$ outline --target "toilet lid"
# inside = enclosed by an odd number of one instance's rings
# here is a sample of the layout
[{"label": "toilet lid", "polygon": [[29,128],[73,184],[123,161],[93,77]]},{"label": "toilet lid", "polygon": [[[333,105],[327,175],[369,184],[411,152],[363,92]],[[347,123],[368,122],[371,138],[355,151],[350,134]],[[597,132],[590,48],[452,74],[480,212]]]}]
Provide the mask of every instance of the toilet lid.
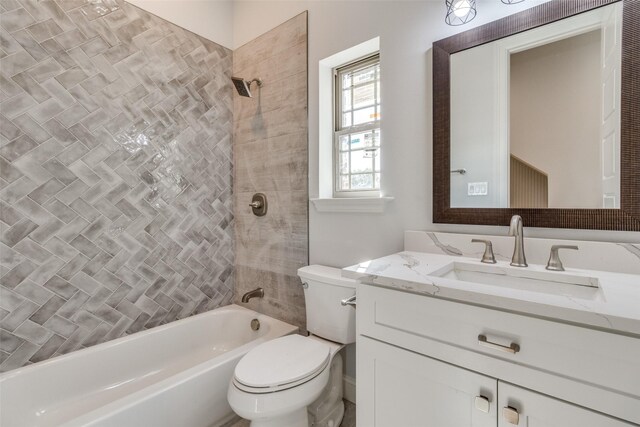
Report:
[{"label": "toilet lid", "polygon": [[328,365],[331,357],[330,347],[322,342],[297,335],[290,335],[266,342],[249,351],[240,361],[235,369],[235,381],[245,386],[259,389],[270,388],[281,388],[281,386],[293,383],[299,383],[303,380],[314,376]]}]

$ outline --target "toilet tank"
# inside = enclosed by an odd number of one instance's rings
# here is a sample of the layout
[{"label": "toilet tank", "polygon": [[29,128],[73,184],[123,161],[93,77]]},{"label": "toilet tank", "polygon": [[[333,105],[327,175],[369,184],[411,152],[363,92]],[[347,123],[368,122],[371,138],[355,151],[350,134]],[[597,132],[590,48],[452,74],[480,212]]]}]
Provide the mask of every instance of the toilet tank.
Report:
[{"label": "toilet tank", "polygon": [[355,295],[357,281],[341,277],[341,269],[315,265],[299,268],[298,274],[303,284],[306,307],[307,330],[314,335],[338,343],[347,344],[355,342],[356,337],[355,320],[355,307],[341,305],[341,301]]}]

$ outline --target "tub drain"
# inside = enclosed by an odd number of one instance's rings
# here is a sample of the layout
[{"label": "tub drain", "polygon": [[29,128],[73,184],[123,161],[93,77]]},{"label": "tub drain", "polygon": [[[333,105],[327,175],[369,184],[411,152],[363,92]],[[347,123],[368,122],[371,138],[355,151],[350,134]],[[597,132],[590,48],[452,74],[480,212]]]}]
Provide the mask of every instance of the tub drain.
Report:
[{"label": "tub drain", "polygon": [[258,319],[252,319],[251,322],[251,329],[254,331],[256,331],[260,329],[260,323]]}]

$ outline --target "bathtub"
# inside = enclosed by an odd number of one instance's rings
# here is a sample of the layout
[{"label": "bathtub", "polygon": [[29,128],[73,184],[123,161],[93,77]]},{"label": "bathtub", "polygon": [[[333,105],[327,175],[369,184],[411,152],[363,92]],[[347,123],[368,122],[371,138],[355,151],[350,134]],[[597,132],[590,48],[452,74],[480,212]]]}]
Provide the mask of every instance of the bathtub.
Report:
[{"label": "bathtub", "polygon": [[[227,402],[227,388],[236,364],[245,353],[262,342],[296,332],[296,327],[236,305],[230,305],[146,331],[138,333],[6,373],[0,376],[0,427],[75,427],[80,426],[147,427],[204,427],[221,425],[235,416]],[[251,319],[259,319],[261,329],[254,331],[251,327]]]}]

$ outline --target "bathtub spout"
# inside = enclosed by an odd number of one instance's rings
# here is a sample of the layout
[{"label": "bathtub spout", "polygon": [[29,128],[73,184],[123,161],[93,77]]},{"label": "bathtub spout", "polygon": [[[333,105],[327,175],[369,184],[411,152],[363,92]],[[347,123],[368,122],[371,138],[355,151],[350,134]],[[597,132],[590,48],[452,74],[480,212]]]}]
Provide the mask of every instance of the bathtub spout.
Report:
[{"label": "bathtub spout", "polygon": [[263,288],[258,288],[256,289],[248,292],[243,295],[241,301],[243,303],[247,303],[253,298],[260,298],[264,297],[264,292]]}]

